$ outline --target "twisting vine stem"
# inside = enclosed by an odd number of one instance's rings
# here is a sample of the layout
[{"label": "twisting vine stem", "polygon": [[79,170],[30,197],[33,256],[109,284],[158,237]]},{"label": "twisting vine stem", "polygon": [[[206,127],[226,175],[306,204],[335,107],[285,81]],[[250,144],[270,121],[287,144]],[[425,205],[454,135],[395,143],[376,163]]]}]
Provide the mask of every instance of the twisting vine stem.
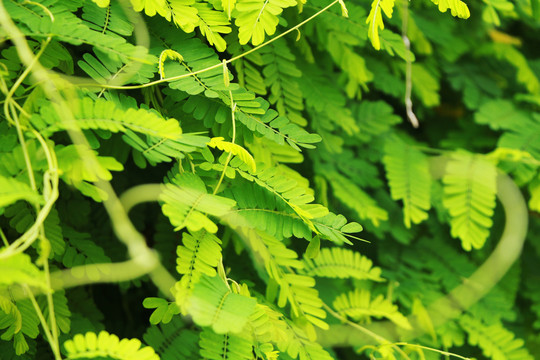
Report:
[{"label": "twisting vine stem", "polygon": [[408,28],[409,6],[409,0],[404,0],[403,3],[402,26],[402,39],[405,46],[406,52],[406,73],[405,86],[406,84],[404,102],[405,100],[406,112],[407,116],[413,127],[418,128],[419,126],[419,122],[413,110],[412,95],[412,54],[410,50],[410,41],[407,35]]},{"label": "twisting vine stem", "polygon": [[[497,178],[497,196],[502,205],[506,218],[504,231],[498,244],[491,254],[477,270],[449,293],[431,304],[427,310],[434,327],[438,327],[450,320],[455,318],[482,298],[496,285],[518,258],[521,253],[528,229],[528,213],[526,203],[518,187],[508,175],[500,172]],[[319,331],[319,340],[322,345],[330,347],[349,346],[360,346],[373,344],[373,338],[366,336],[366,333],[348,325],[331,325],[329,331]],[[402,340],[409,341],[423,335],[425,331],[419,326],[405,333],[397,331],[396,326],[392,323],[387,321],[374,323],[365,326],[366,329],[394,343]],[[444,156],[430,158],[431,175],[436,179],[440,178],[444,175],[448,158]],[[416,323],[415,315],[407,317],[412,324]]]}]

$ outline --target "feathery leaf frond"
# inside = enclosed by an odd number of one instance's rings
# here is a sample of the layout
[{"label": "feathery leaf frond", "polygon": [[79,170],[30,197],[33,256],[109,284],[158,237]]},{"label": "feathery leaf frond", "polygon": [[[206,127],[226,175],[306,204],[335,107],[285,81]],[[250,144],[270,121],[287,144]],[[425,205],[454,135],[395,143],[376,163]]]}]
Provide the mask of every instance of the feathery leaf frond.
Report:
[{"label": "feathery leaf frond", "polygon": [[282,13],[283,9],[297,4],[297,0],[238,0],[236,7],[237,12],[235,23],[239,29],[239,41],[242,45],[247,44],[250,40],[254,47],[264,42],[265,35],[274,35],[279,21],[278,15]]},{"label": "feathery leaf frond", "polygon": [[374,48],[379,51],[381,47],[379,35],[379,29],[384,29],[384,24],[382,18],[382,12],[384,12],[387,17],[391,19],[394,5],[394,0],[374,0],[371,6],[371,10],[366,20],[366,24],[369,26],[368,35]]},{"label": "feathery leaf frond", "polygon": [[470,17],[470,12],[467,6],[463,1],[459,0],[432,0],[432,2],[438,6],[438,10],[444,13],[450,8],[452,16],[461,18],[466,19]]},{"label": "feathery leaf frond", "polygon": [[429,171],[429,165],[426,157],[420,151],[413,148],[402,141],[399,138],[393,137],[386,140],[384,150],[385,154],[383,160],[391,192],[392,199],[403,201],[404,222],[406,227],[410,229],[411,223],[417,224],[428,218],[427,212],[431,206],[430,198],[431,192],[431,177]]},{"label": "feathery leaf frond", "polygon": [[91,98],[86,97],[72,105],[72,110],[76,119],[75,123],[65,123],[60,120],[57,114],[59,110],[51,103],[42,107],[40,113],[40,117],[33,117],[32,121],[37,128],[44,134],[49,135],[57,131],[67,129],[78,128],[82,129],[107,130],[113,132],[126,132],[128,129],[138,133],[169,139],[175,139],[183,133],[176,119],[165,119],[156,112],[144,109],[134,109],[136,108],[123,109],[114,102],[103,99],[92,100]]},{"label": "feathery leaf frond", "polygon": [[34,204],[38,204],[43,203],[42,197],[30,188],[30,186],[24,183],[13,178],[8,178],[0,175],[0,208],[5,207],[16,202],[20,200],[24,200]]},{"label": "feathery leaf frond", "polygon": [[99,334],[92,332],[88,332],[84,335],[78,334],[63,343],[70,359],[101,357],[109,356],[113,359],[124,360],[159,360],[160,358],[151,347],[147,346],[141,347],[141,341],[137,339],[119,339],[117,336],[102,330]]},{"label": "feathery leaf frond", "polygon": [[222,334],[230,332],[237,333],[241,331],[247,322],[256,305],[256,300],[249,297],[234,293],[226,283],[218,276],[210,277],[203,274],[199,281],[195,284],[191,293],[187,301],[186,308],[189,315],[191,315],[195,323],[200,326],[209,326],[218,334]]},{"label": "feathery leaf frond", "polygon": [[523,339],[515,338],[515,335],[503,327],[500,323],[488,326],[484,324],[480,321],[470,316],[466,315],[459,319],[460,324],[468,334],[468,344],[480,347],[484,355],[495,360],[533,360],[534,358],[525,347]]},{"label": "feathery leaf frond", "polygon": [[303,258],[304,266],[303,272],[310,276],[337,278],[348,278],[350,277],[361,280],[366,279],[374,281],[385,281],[381,276],[381,269],[377,267],[373,267],[372,261],[359,253],[352,250],[334,247],[321,249],[319,255],[313,259]]},{"label": "feathery leaf frond", "polygon": [[372,317],[383,317],[387,318],[399,326],[405,329],[411,329],[411,325],[405,316],[400,313],[397,306],[392,304],[390,300],[386,299],[382,295],[372,298],[371,293],[365,289],[356,289],[350,292],[339,295],[334,301],[333,306],[339,312],[352,318],[356,321],[368,321]]},{"label": "feathery leaf frond", "polygon": [[204,359],[213,360],[251,360],[253,357],[251,341],[241,334],[227,333],[223,334],[217,333],[208,328],[204,328],[200,335],[199,345],[200,347],[200,354]]},{"label": "feathery leaf frond", "polygon": [[255,161],[250,153],[244,148],[236,144],[230,142],[224,141],[224,137],[215,137],[210,140],[207,145],[213,148],[217,148],[221,150],[236,156],[246,164],[249,168],[252,173],[256,173],[256,166]]},{"label": "feathery leaf frond", "polygon": [[236,204],[233,200],[219,196],[208,194],[204,183],[197,175],[189,173],[183,173],[175,176],[170,183],[165,185],[160,198],[164,203],[162,206],[163,213],[169,218],[176,231],[186,227],[191,231],[196,231],[204,229],[211,233],[217,232],[217,226],[205,214],[221,217],[227,213]]},{"label": "feathery leaf frond", "polygon": [[492,224],[492,217],[495,206],[496,182],[496,169],[493,164],[481,158],[464,153],[455,153],[447,165],[446,172],[443,178],[444,189],[443,204],[448,211],[451,217],[450,223],[452,236],[457,237],[461,239],[463,249],[469,251],[473,248],[481,249],[489,235],[489,229]]}]

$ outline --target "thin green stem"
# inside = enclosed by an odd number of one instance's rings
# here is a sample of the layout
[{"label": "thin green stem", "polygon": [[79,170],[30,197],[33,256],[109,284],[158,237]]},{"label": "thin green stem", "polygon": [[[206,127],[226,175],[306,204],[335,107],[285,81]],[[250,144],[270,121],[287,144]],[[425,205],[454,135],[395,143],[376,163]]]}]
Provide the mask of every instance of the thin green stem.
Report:
[{"label": "thin green stem", "polygon": [[0,227],[0,238],[1,238],[3,242],[6,247],[9,247],[9,243],[2,229]]},{"label": "thin green stem", "polygon": [[399,353],[406,359],[410,359],[405,352],[399,348],[396,344],[392,344],[390,341],[376,333],[358,324],[351,321],[347,318],[343,316],[335,311],[329,306],[323,302],[323,307],[333,316],[352,327],[358,330],[377,341],[382,345],[388,345],[395,349]]},{"label": "thin green stem", "polygon": [[[59,350],[59,342],[58,331],[54,307],[53,294],[52,292],[48,291],[46,294],[47,301],[49,309],[49,319],[51,324],[52,332],[52,338],[54,346]],[[48,257],[44,263],[45,276],[47,288],[51,288],[50,268],[49,268]],[[49,240],[44,239],[45,242]]]},{"label": "thin green stem", "polygon": [[[236,134],[236,129],[235,114],[236,104],[233,99],[232,92],[233,91],[229,90],[229,93],[231,105],[232,127],[233,134],[232,135],[232,144],[235,144]],[[229,152],[224,165],[221,175],[217,184],[213,192],[214,196],[217,193],[226,173],[227,168],[230,161],[232,157],[232,152]]]},{"label": "thin green stem", "polygon": [[398,343],[394,343],[394,345],[403,346],[413,347],[438,353],[445,356],[450,356],[458,358],[464,360],[471,360],[471,358],[462,356],[454,353],[452,353],[434,348],[416,344],[411,344],[404,342],[396,342]]},{"label": "thin green stem", "polygon": [[24,285],[25,291],[32,304],[37,315],[40,321],[44,331],[46,337],[50,345],[56,360],[62,360],[59,348],[58,343],[54,341],[51,332],[44,316],[32,292],[27,285]]}]

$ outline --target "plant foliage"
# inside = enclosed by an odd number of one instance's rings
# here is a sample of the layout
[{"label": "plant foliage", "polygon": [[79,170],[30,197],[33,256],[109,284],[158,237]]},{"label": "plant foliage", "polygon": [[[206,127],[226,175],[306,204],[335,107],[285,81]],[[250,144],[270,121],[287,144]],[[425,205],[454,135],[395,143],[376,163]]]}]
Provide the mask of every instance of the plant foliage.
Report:
[{"label": "plant foliage", "polygon": [[538,285],[540,186],[540,53],[537,46],[540,23],[540,0],[466,2],[459,0],[406,1],[374,0],[7,0],[0,2],[0,355],[1,359],[165,359],[252,360],[445,359],[455,355],[466,359],[531,360],[540,355],[540,289]]}]

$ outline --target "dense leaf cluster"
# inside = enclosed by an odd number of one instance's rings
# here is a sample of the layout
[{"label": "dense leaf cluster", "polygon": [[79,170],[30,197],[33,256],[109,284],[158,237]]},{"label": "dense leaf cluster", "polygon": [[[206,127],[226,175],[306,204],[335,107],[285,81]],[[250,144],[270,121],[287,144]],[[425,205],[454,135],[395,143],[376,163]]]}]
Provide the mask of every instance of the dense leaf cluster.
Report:
[{"label": "dense leaf cluster", "polygon": [[374,1],[276,0],[6,0],[0,3],[0,84],[2,112],[0,123],[0,348],[1,359],[265,359],[442,359],[452,355],[497,360],[531,360],[540,353],[540,289],[538,285],[540,189],[540,48],[533,46],[540,30],[540,0],[464,2],[459,0]]}]

